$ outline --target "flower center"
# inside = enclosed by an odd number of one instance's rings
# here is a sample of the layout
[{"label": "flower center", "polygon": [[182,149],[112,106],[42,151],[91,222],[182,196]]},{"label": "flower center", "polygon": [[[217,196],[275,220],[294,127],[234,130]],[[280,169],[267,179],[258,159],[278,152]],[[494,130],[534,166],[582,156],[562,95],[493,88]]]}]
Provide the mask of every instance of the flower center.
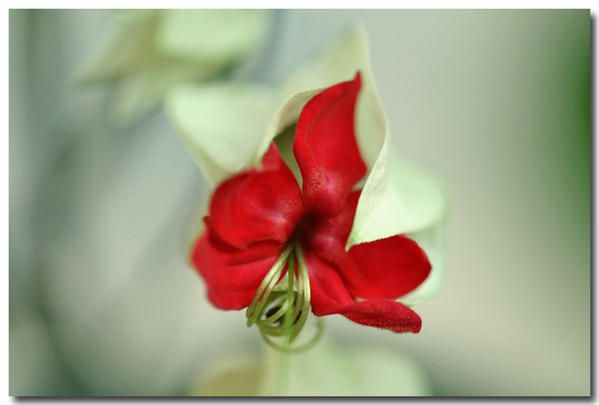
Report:
[{"label": "flower center", "polygon": [[296,352],[304,350],[312,346],[320,336],[321,326],[319,321],[317,331],[310,340],[300,345],[293,345],[304,326],[310,311],[310,288],[308,275],[299,243],[295,237],[281,254],[273,266],[264,278],[246,312],[247,322],[248,327],[256,324],[264,340],[271,346],[277,349],[288,352]]},{"label": "flower center", "polygon": [[309,246],[311,240],[317,233],[317,226],[319,222],[317,217],[310,213],[305,213],[299,222],[296,226],[292,235],[289,243],[298,245]]}]

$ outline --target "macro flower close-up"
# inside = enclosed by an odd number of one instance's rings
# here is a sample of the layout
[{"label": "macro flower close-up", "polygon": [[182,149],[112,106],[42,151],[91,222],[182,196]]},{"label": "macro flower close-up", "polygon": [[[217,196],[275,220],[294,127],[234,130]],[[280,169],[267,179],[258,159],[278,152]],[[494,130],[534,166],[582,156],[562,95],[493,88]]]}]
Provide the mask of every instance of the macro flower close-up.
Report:
[{"label": "macro flower close-up", "polygon": [[[422,321],[411,306],[436,293],[442,278],[442,228],[444,213],[444,196],[437,180],[406,164],[390,150],[386,120],[372,78],[366,34],[360,27],[353,27],[332,45],[301,66],[277,87],[221,83],[204,86],[179,86],[166,100],[167,111],[197,163],[214,187],[206,208],[201,235],[192,245],[190,261],[207,284],[207,296],[216,308],[228,310],[246,309],[248,327],[256,324],[267,343],[285,351],[303,350],[316,342],[323,329],[322,316],[338,314],[354,322],[399,333],[420,331]],[[312,339],[298,345],[293,344],[311,312],[317,317],[317,329]],[[203,118],[209,114],[211,118],[209,127]],[[243,113],[248,109],[253,110],[250,117]]]},{"label": "macro flower close-up", "polygon": [[[192,262],[208,284],[208,297],[215,306],[222,309],[241,309],[247,307],[255,297],[264,304],[254,311],[259,319],[263,309],[270,324],[284,321],[285,313],[290,312],[289,331],[298,323],[300,329],[310,307],[317,316],[340,314],[357,323],[398,332],[420,332],[421,321],[417,314],[406,306],[393,300],[411,292],[425,280],[430,271],[430,264],[424,251],[409,237],[398,235],[355,245],[346,252],[345,247],[352,225],[361,189],[355,187],[367,171],[356,140],[354,125],[355,106],[361,87],[360,73],[352,80],[334,85],[313,96],[303,108],[295,128],[293,147],[294,164],[298,166],[301,177],[296,179],[274,143],[270,145],[259,168],[242,172],[218,185],[211,199],[209,215],[205,218],[206,228],[193,250]],[[268,316],[269,298],[274,288],[285,274],[301,287],[301,291],[293,291],[277,302],[274,313]]]},{"label": "macro flower close-up", "polygon": [[592,147],[592,21],[589,9],[326,9],[259,9],[234,9],[202,2],[187,8],[113,9],[9,9],[9,146],[8,353],[9,395],[19,398],[230,397],[583,397],[592,393],[591,199]]}]

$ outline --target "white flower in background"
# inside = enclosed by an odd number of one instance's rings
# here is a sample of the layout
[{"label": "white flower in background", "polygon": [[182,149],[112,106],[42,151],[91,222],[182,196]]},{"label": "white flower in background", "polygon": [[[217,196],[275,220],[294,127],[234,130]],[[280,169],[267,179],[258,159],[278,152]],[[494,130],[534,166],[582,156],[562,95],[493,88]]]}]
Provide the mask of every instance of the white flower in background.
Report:
[{"label": "white flower in background", "polygon": [[122,121],[130,121],[142,115],[161,101],[166,92],[173,86],[182,82],[210,80],[239,65],[249,55],[258,49],[265,37],[268,25],[268,13],[260,10],[128,10],[116,12],[112,31],[80,69],[78,76],[84,82],[113,81],[117,83],[115,104],[110,107],[116,118]]}]

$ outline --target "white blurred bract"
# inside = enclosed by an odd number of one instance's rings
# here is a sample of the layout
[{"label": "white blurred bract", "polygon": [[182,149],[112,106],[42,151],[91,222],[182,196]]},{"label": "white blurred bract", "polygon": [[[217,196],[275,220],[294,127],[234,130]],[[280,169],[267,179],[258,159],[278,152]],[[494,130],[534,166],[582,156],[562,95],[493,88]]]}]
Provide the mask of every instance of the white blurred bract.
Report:
[{"label": "white blurred bract", "polygon": [[117,100],[112,108],[115,118],[126,121],[139,117],[160,102],[167,91],[174,85],[184,82],[209,80],[242,61],[246,56],[257,49],[265,37],[267,26],[267,12],[259,10],[178,10],[127,10],[117,12],[113,29],[78,72],[81,80],[88,82],[112,80],[117,81]]}]

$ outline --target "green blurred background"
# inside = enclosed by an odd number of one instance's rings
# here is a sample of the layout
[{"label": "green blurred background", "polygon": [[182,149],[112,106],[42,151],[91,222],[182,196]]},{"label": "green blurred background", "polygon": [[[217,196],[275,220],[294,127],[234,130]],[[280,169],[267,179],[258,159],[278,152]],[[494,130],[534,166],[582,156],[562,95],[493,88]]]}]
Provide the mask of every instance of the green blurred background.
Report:
[{"label": "green blurred background", "polygon": [[[323,11],[288,10],[268,12],[268,38],[246,71],[255,80],[274,83],[282,79],[297,65],[338,36],[353,22],[361,22],[370,36],[373,69],[395,144],[402,155],[436,172],[448,184],[450,208],[447,236],[445,282],[439,294],[415,308],[424,320],[420,335],[400,335],[359,327],[337,316],[327,319],[327,334],[354,349],[377,344],[410,359],[427,393],[438,395],[590,395],[590,15],[588,10],[450,11],[385,10]],[[113,13],[93,10],[10,10],[10,395],[182,395],[196,392],[223,356],[260,356],[262,346],[257,331],[245,329],[243,313],[217,312],[204,298],[204,285],[185,262],[189,226],[208,187],[163,113],[158,108],[129,124],[115,122],[108,112],[114,96],[109,86],[81,86],[72,77],[106,33]]]}]

